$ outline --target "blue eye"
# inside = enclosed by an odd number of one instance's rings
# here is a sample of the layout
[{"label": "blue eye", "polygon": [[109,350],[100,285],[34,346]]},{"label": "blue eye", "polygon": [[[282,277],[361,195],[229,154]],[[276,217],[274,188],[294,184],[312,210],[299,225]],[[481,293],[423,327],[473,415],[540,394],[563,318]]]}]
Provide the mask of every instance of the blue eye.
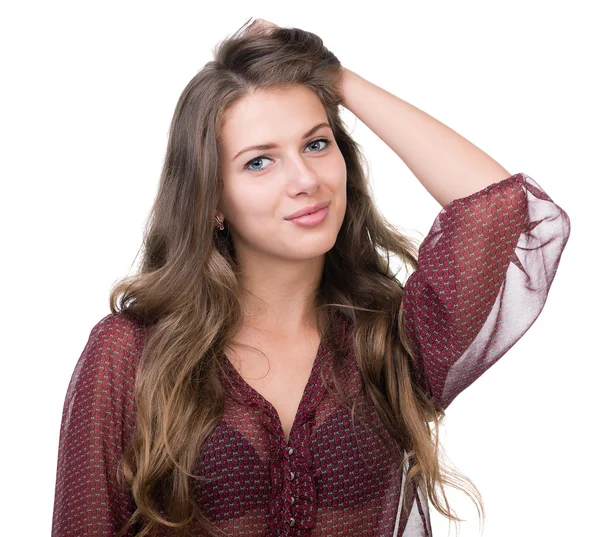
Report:
[{"label": "blue eye", "polygon": [[[251,167],[252,164],[265,159],[272,160],[271,158],[264,156],[260,156],[253,159],[246,164],[243,169],[251,171],[261,171],[266,168],[255,168]],[[330,139],[324,138],[320,138],[312,141],[308,143],[306,147],[308,147],[318,143],[318,142],[322,142],[325,144],[323,148],[315,152],[320,152],[326,149],[331,143]]]}]

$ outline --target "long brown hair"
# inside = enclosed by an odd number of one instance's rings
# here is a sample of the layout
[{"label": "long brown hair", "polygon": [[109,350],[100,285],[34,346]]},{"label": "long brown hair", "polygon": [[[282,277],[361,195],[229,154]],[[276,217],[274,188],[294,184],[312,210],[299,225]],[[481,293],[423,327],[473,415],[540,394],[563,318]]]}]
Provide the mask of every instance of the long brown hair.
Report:
[{"label": "long brown hair", "polygon": [[144,323],[149,329],[136,377],[135,396],[137,419],[133,442],[128,446],[121,462],[122,475],[136,502],[136,511],[118,535],[137,522],[140,536],[155,535],[160,526],[172,527],[173,535],[185,536],[193,523],[203,535],[224,535],[199,509],[194,500],[194,466],[203,445],[223,415],[224,390],[219,377],[224,351],[243,322],[238,268],[227,225],[223,231],[214,226],[214,217],[222,188],[219,134],[224,112],[254,89],[273,89],[301,85],[313,90],[322,103],[347,168],[347,210],[333,249],[326,252],[322,280],[316,297],[318,326],[322,339],[327,336],[333,315],[342,315],[352,327],[352,342],[366,391],[400,453],[405,451],[409,467],[404,492],[418,484],[423,487],[435,508],[450,520],[461,521],[448,506],[444,484],[464,491],[474,502],[485,519],[480,493],[468,478],[443,466],[438,435],[444,412],[414,381],[413,352],[403,326],[403,286],[389,266],[393,254],[406,266],[417,269],[417,244],[394,228],[377,210],[370,191],[365,157],[340,120],[340,62],[315,34],[295,28],[279,28],[268,35],[249,35],[238,32],[216,45],[213,58],[189,81],[176,105],[158,191],[144,235],[142,263],[137,274],[123,278],[111,289],[110,306],[112,313],[120,311]]}]

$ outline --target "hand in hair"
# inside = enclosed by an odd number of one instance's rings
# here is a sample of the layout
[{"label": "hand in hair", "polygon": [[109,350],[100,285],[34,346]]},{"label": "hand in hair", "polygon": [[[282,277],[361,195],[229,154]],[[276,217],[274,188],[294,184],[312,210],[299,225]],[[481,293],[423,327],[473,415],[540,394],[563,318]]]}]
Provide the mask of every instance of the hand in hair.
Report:
[{"label": "hand in hair", "polygon": [[280,27],[275,24],[264,19],[257,18],[251,25],[247,28],[245,33],[249,35],[252,34],[269,33],[273,30]]}]

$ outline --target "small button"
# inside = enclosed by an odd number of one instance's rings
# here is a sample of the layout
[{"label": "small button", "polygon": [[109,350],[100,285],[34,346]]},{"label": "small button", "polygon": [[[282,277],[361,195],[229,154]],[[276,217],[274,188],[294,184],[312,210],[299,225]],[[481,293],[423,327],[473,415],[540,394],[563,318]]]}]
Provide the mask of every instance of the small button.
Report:
[{"label": "small button", "polygon": [[294,451],[294,450],[291,446],[288,450],[289,454],[292,455]]},{"label": "small button", "polygon": [[293,480],[295,475],[294,472],[290,472],[290,479]]},{"label": "small button", "polygon": [[294,526],[295,522],[295,519],[294,518],[290,518],[290,526]]},{"label": "small button", "polygon": [[292,495],[290,502],[292,505],[295,503],[295,499]]}]

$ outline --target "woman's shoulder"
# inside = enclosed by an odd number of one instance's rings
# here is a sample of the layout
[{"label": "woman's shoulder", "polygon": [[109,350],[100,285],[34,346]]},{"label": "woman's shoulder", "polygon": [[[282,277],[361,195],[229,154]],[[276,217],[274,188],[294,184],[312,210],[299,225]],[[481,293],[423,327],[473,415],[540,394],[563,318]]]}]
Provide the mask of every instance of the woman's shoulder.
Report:
[{"label": "woman's shoulder", "polygon": [[90,339],[92,339],[97,343],[108,347],[114,351],[121,349],[121,354],[130,354],[133,352],[140,351],[146,339],[148,331],[147,326],[141,321],[130,315],[125,312],[120,311],[108,314],[94,325],[90,333]]},{"label": "woman's shoulder", "polygon": [[91,331],[90,336],[120,340],[125,340],[130,341],[144,339],[147,335],[147,327],[143,322],[131,315],[123,311],[110,313],[98,321],[93,327]]},{"label": "woman's shoulder", "polygon": [[147,335],[147,328],[142,322],[123,312],[109,313],[101,319],[92,327],[86,344],[75,370],[74,378],[79,378],[85,372],[86,376],[119,378],[121,382],[130,377],[134,377]]}]

